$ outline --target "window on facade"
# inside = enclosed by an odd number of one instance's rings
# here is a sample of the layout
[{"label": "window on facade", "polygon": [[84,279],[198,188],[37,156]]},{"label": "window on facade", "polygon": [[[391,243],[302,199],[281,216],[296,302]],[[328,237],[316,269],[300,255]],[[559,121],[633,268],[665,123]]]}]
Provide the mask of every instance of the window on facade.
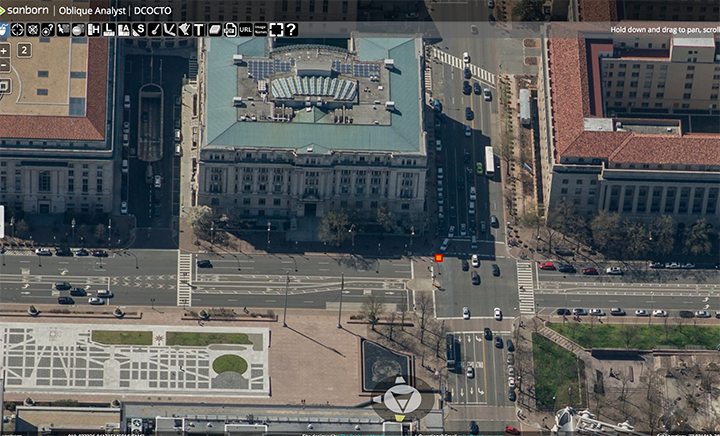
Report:
[{"label": "window on facade", "polygon": [[51,178],[50,171],[39,171],[38,187],[39,192],[50,192],[51,188]]},{"label": "window on facade", "polygon": [[266,204],[266,199],[264,198],[259,198],[258,201],[258,205],[263,206]]},{"label": "window on facade", "polygon": [[404,210],[409,210],[410,208],[410,207],[409,203],[402,203],[401,205],[401,209]]},{"label": "window on facade", "polygon": [[82,192],[84,193],[88,193],[89,189],[88,188],[88,179],[82,179]]}]

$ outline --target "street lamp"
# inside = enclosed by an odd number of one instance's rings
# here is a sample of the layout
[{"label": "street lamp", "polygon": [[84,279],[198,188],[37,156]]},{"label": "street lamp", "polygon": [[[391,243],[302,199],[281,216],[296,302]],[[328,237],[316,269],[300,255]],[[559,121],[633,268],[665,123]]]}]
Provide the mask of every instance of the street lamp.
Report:
[{"label": "street lamp", "polygon": [[155,298],[151,298],[150,300],[151,302],[151,306],[152,310],[154,310],[154,306]]},{"label": "street lamp", "polygon": [[289,270],[286,274],[286,278],[285,295],[284,304],[283,321],[282,325],[283,327],[287,327],[286,320],[288,291],[290,279],[289,276]]},{"label": "street lamp", "polygon": [[108,229],[108,243],[110,246],[111,238],[111,230],[112,228],[111,223],[111,219],[109,220]]},{"label": "street lamp", "polygon": [[211,225],[211,245],[214,245],[214,230],[215,230],[214,226],[214,222],[212,222]]},{"label": "street lamp", "polygon": [[12,216],[10,222],[11,229],[12,235],[13,239],[14,237],[14,225],[15,221],[14,216]]},{"label": "street lamp", "polygon": [[650,326],[651,322],[651,320],[654,308],[654,292],[651,292],[651,310],[648,317],[648,326]]},{"label": "street lamp", "polygon": [[337,328],[342,328],[341,323],[342,300],[344,289],[344,271],[341,276],[341,286],[340,295],[339,306],[338,319]]},{"label": "street lamp", "polygon": [[410,255],[412,255],[412,252],[413,238],[415,234],[414,226],[411,226],[410,244]]},{"label": "street lamp", "polygon": [[270,240],[271,224],[269,220],[267,223],[267,244],[269,250],[270,244]]},{"label": "street lamp", "polygon": [[355,226],[355,224],[352,224],[349,230],[349,232],[351,235],[352,252],[354,255],[354,235],[353,230]]},{"label": "street lamp", "polygon": [[71,222],[72,234],[72,238],[74,243],[75,232],[76,220],[73,218]]}]

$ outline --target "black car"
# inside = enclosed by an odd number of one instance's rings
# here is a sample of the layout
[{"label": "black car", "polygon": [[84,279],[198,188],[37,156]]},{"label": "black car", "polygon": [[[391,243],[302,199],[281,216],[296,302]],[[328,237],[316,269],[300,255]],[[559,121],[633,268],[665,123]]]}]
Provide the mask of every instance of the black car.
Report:
[{"label": "black car", "polygon": [[55,255],[58,256],[67,256],[72,257],[73,255],[72,251],[68,248],[67,247],[63,248],[56,248],[55,251]]},{"label": "black car", "polygon": [[473,435],[479,435],[479,428],[475,421],[471,421],[470,424],[470,434]]},{"label": "black car", "polygon": [[455,206],[452,206],[451,205],[449,214],[451,219],[455,219],[456,217],[456,210]]},{"label": "black car", "polygon": [[503,341],[501,337],[500,336],[496,336],[495,339],[495,344],[496,348],[502,349],[503,347]]},{"label": "black car", "polygon": [[680,311],[679,312],[679,316],[682,318],[694,318],[694,314],[692,311],[682,310]]},{"label": "black car", "polygon": [[464,271],[468,271],[469,269],[469,264],[466,259],[463,259],[462,262],[462,270]]},{"label": "black car", "polygon": [[210,260],[205,259],[203,260],[198,260],[197,263],[198,268],[212,268],[213,266]]},{"label": "black car", "polygon": [[509,339],[507,340],[506,341],[506,347],[508,352],[514,352],[515,350],[513,342]]},{"label": "black car", "polygon": [[464,78],[466,79],[470,79],[472,75],[470,69],[466,67],[464,70]]},{"label": "black car", "polygon": [[492,336],[493,337],[491,329],[486,327],[484,330],[484,336],[486,340],[492,340]]},{"label": "black car", "polygon": [[558,271],[565,273],[576,273],[576,270],[574,266],[567,264],[562,264],[557,267]]},{"label": "black car", "polygon": [[75,250],[74,254],[77,256],[88,256],[89,254],[90,253],[86,250],[82,248],[80,249]]},{"label": "black car", "polygon": [[559,308],[556,310],[556,314],[561,316],[566,315],[571,315],[571,313],[569,309],[565,308]]},{"label": "black car", "polygon": [[71,289],[69,293],[70,293],[71,296],[86,296],[87,294],[87,292],[82,288],[76,288],[78,287]]},{"label": "black car", "polygon": [[74,299],[70,298],[72,297],[63,296],[62,297],[58,297],[58,304],[75,304]]},{"label": "black car", "polygon": [[95,257],[108,257],[108,253],[106,251],[102,250],[96,250],[92,251],[91,255]]},{"label": "black car", "polygon": [[492,264],[492,272],[493,276],[500,276],[500,270],[498,265],[496,264]]},{"label": "black car", "polygon": [[470,95],[472,91],[472,88],[468,81],[464,81],[463,84],[463,94],[468,95]]},{"label": "black car", "polygon": [[71,284],[67,282],[56,282],[54,285],[55,289],[60,291],[64,290],[68,290],[72,288]]},{"label": "black car", "polygon": [[611,315],[616,316],[625,316],[626,314],[626,312],[621,308],[611,308]]},{"label": "black car", "polygon": [[508,397],[509,401],[514,402],[516,401],[516,394],[514,390],[515,389],[509,388],[508,395]]},{"label": "black car", "polygon": [[474,114],[471,108],[467,106],[465,112],[466,120],[470,121],[474,119]]},{"label": "black car", "polygon": [[480,83],[475,82],[473,85],[474,92],[476,95],[480,95],[481,93],[481,88],[479,84]]},{"label": "black car", "polygon": [[465,151],[463,158],[463,162],[467,164],[468,163],[470,162],[470,158],[471,156],[469,152]]},{"label": "black car", "polygon": [[476,271],[472,271],[471,277],[471,281],[473,285],[479,285],[480,283],[480,278]]},{"label": "black car", "polygon": [[461,176],[459,176],[457,180],[457,189],[460,190],[464,190],[465,186],[464,185],[464,178]]}]

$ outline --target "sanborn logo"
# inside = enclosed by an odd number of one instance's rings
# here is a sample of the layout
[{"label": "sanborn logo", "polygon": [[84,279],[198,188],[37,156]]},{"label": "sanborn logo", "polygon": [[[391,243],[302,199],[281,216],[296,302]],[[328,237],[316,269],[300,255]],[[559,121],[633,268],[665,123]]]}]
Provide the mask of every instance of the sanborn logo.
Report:
[{"label": "sanborn logo", "polygon": [[0,15],[4,14],[5,10],[5,9],[0,6]]}]

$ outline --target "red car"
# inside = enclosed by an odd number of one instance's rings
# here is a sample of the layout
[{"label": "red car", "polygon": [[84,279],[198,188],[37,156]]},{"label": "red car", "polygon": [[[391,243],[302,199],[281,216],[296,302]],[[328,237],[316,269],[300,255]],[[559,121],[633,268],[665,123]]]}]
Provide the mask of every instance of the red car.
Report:
[{"label": "red car", "polygon": [[586,268],[582,270],[582,273],[585,275],[598,275],[598,271],[594,268],[590,267],[591,268]]},{"label": "red car", "polygon": [[520,435],[522,433],[516,428],[511,426],[507,426],[505,429],[505,432],[516,435]]},{"label": "red car", "polygon": [[544,262],[546,263],[541,263],[539,264],[539,268],[543,270],[554,270],[556,269],[554,264],[551,262]]}]

